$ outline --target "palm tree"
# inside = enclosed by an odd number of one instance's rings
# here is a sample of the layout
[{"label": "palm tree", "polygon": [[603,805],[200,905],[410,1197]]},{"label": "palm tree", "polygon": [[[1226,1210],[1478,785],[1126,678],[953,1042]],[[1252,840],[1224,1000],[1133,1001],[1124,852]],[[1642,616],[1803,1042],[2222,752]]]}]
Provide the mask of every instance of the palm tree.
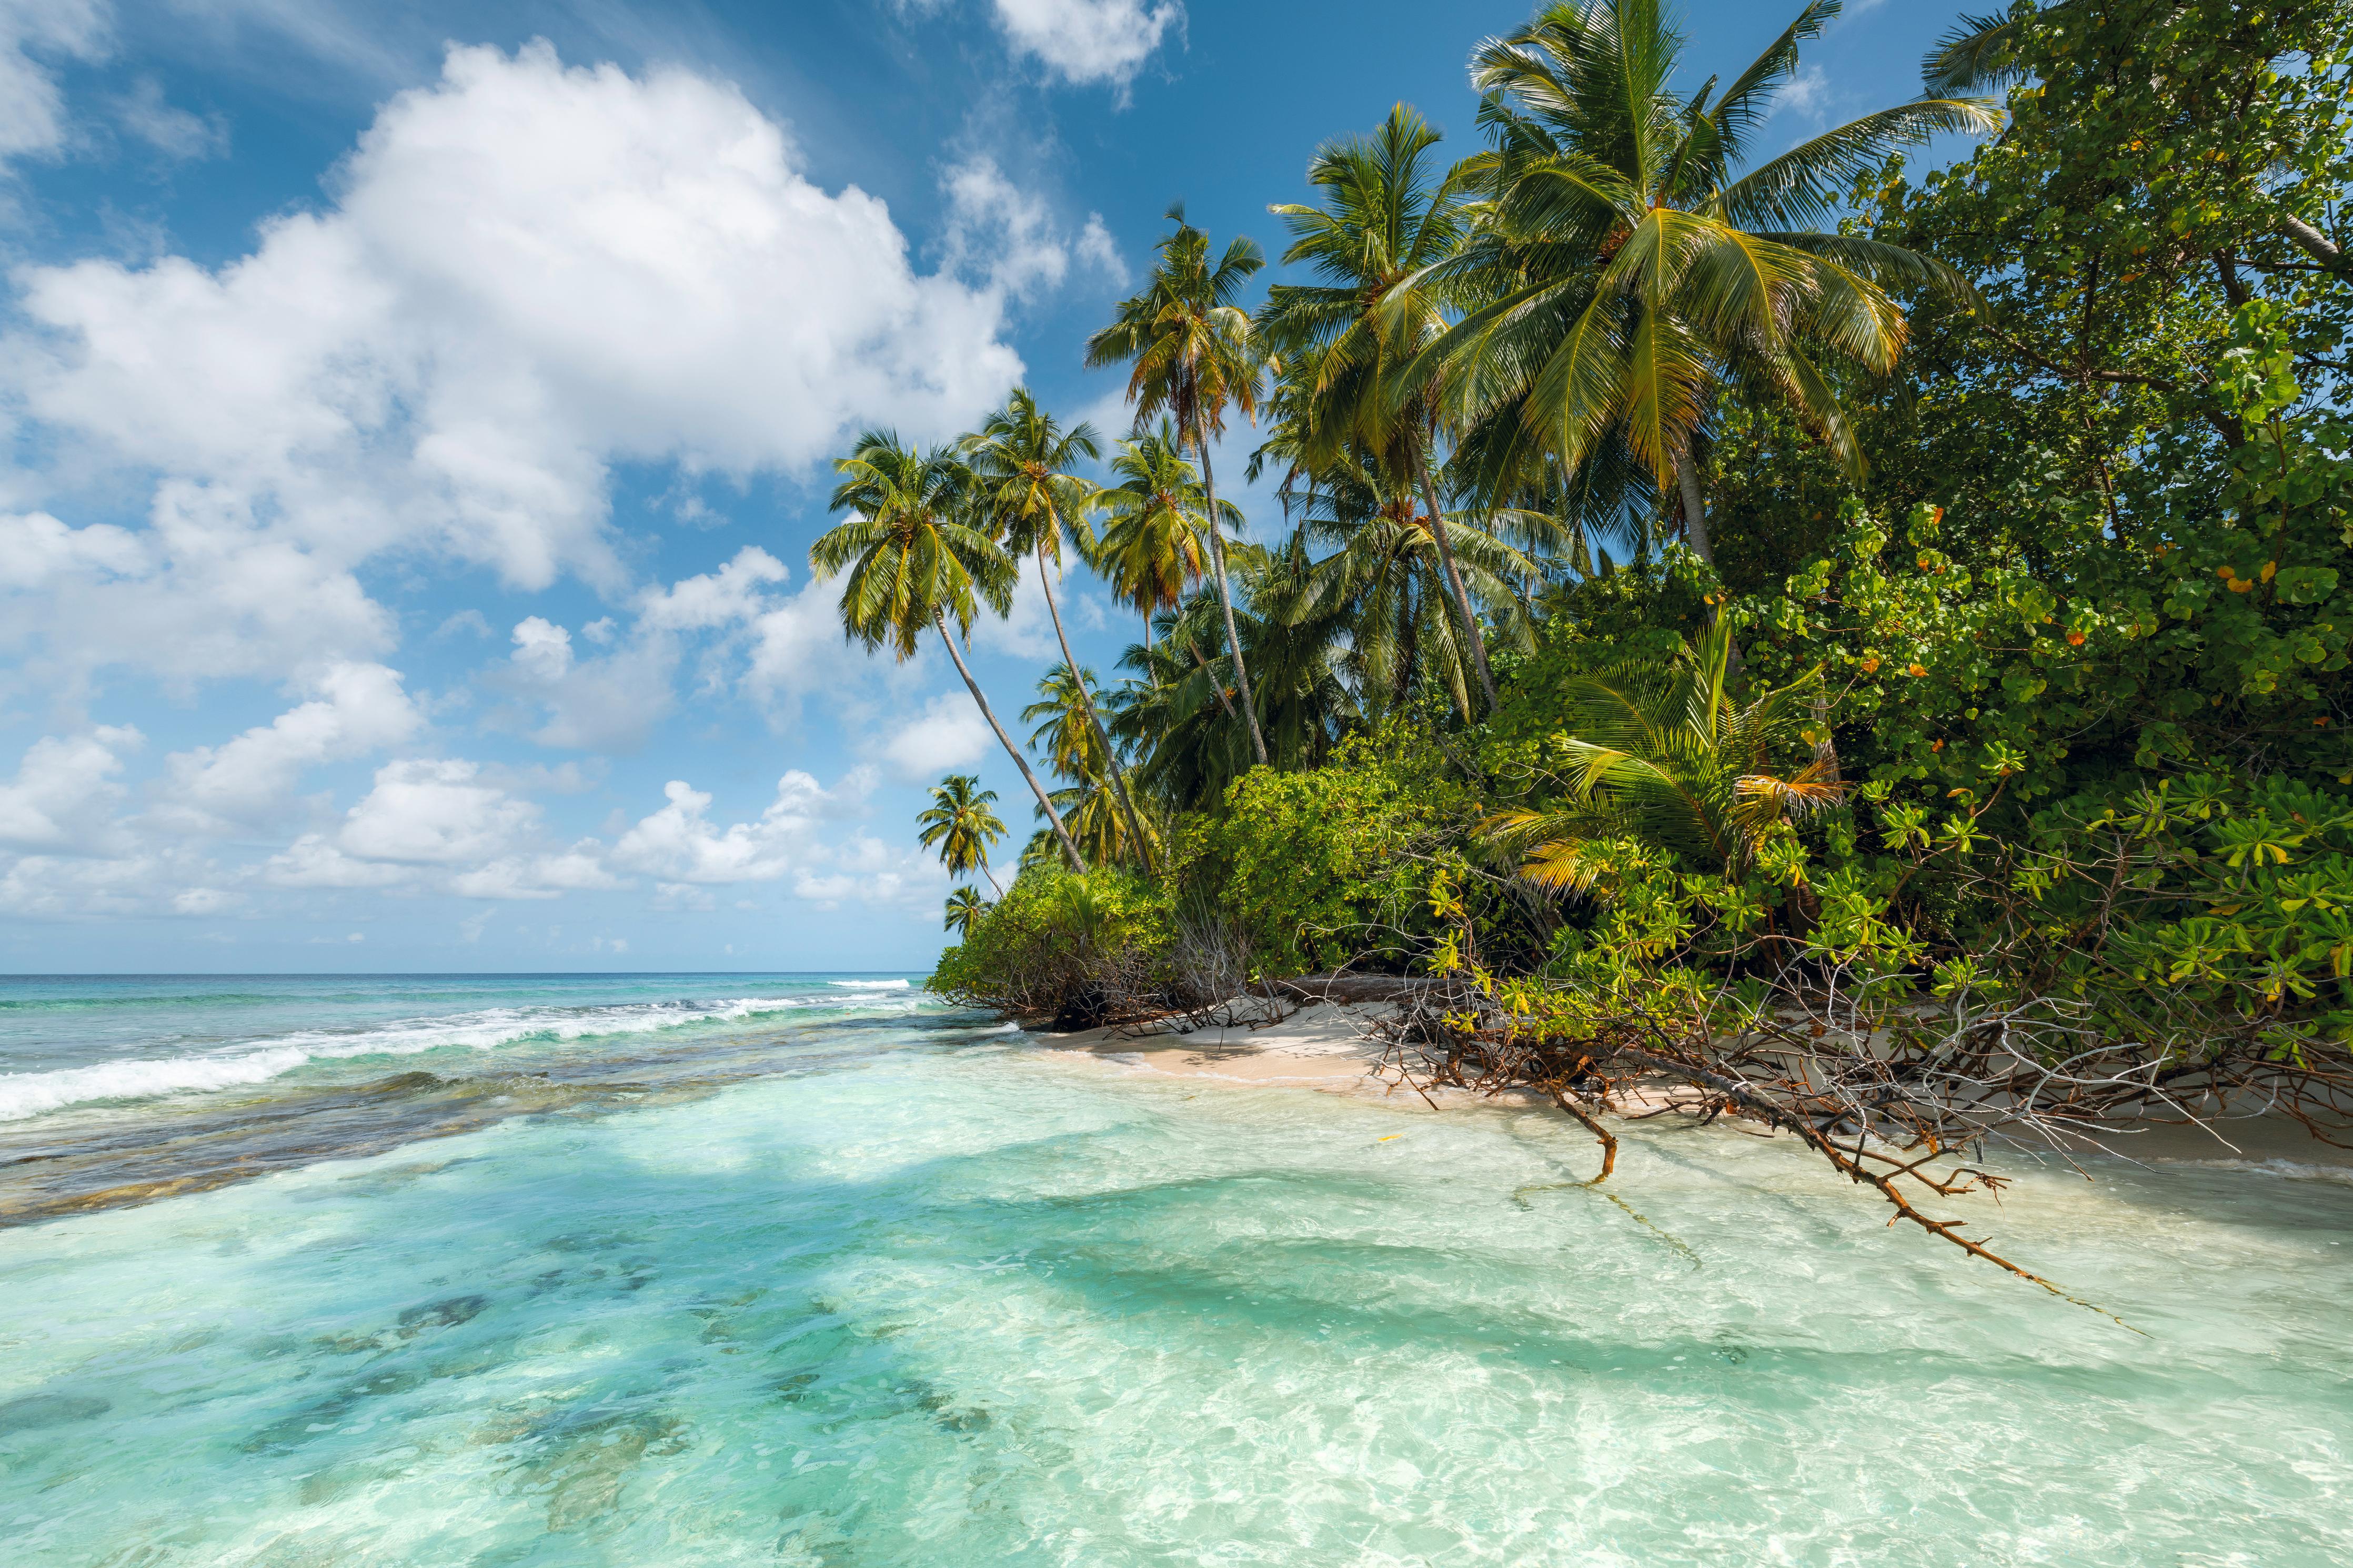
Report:
[{"label": "palm tree", "polygon": [[955,931],[960,942],[969,936],[972,925],[993,906],[982,900],[975,889],[966,886],[955,889],[945,900],[943,930]]},{"label": "palm tree", "polygon": [[[1348,661],[1362,700],[1370,710],[1393,710],[1402,705],[1419,677],[1440,687],[1466,719],[1473,716],[1468,684],[1476,675],[1461,619],[1448,611],[1451,591],[1422,500],[1388,476],[1352,460],[1335,464],[1294,502],[1300,534],[1330,551],[1313,568],[1318,605],[1344,618],[1348,627]],[[1538,563],[1486,530],[1459,519],[1450,527],[1460,556],[1453,582],[1464,584],[1504,635],[1522,647],[1533,647],[1531,621],[1513,579],[1527,582],[1542,576]],[[1551,520],[1532,516],[1527,526],[1542,532]]]},{"label": "palm tree", "polygon": [[1499,844],[1525,852],[1520,874],[1539,886],[1584,891],[1606,870],[1608,858],[1593,853],[1597,843],[1630,837],[1691,857],[1735,880],[1752,866],[1762,845],[1788,821],[1836,802],[1842,791],[1831,763],[1818,758],[1788,776],[1776,770],[1776,757],[1796,753],[1810,722],[1819,670],[1736,709],[1725,696],[1732,628],[1719,616],[1696,649],[1687,647],[1671,665],[1627,664],[1567,681],[1556,694],[1571,717],[1565,735],[1567,801],[1552,810],[1503,813],[1489,825]]},{"label": "palm tree", "polygon": [[[1209,497],[1194,467],[1184,458],[1171,423],[1164,418],[1158,432],[1121,443],[1112,471],[1118,483],[1101,491],[1097,500],[1108,519],[1095,555],[1095,565],[1109,580],[1119,596],[1143,612],[1146,646],[1152,642],[1155,616],[1181,605],[1193,584],[1199,580],[1213,546]],[[1229,503],[1219,503],[1218,513],[1222,529],[1239,530],[1242,514]],[[1187,650],[1193,662],[1201,663],[1197,647],[1188,637]],[[1230,708],[1220,689],[1220,702]]]},{"label": "palm tree", "polygon": [[903,445],[892,432],[869,431],[859,437],[851,455],[834,463],[843,480],[833,492],[828,510],[853,515],[816,541],[808,553],[812,570],[821,581],[847,572],[840,608],[846,636],[871,649],[888,645],[900,662],[915,656],[924,626],[934,627],[976,703],[1038,798],[1075,869],[1085,865],[1027,759],[1016,749],[961,656],[957,637],[968,634],[980,600],[1003,615],[1009,607],[1017,568],[986,529],[971,520],[971,471],[947,449],[923,451]]},{"label": "palm tree", "polygon": [[1007,830],[991,807],[997,798],[996,792],[980,790],[975,775],[950,774],[929,791],[933,804],[918,815],[919,842],[924,848],[938,848],[941,860],[952,876],[961,877],[978,868],[1001,900],[1004,890],[988,867],[989,848]]},{"label": "palm tree", "polygon": [[[1195,450],[1208,514],[1219,515],[1208,442],[1212,433],[1222,433],[1227,408],[1253,418],[1263,369],[1248,315],[1236,302],[1246,281],[1264,266],[1264,256],[1252,240],[1237,237],[1212,266],[1208,235],[1186,222],[1181,202],[1166,214],[1177,227],[1158,244],[1160,260],[1145,289],[1117,306],[1113,322],[1089,338],[1085,361],[1090,369],[1123,362],[1133,364],[1128,391],[1139,433],[1153,416],[1167,411]],[[1228,650],[1234,662],[1253,752],[1261,765],[1268,760],[1234,617],[1222,542],[1213,528],[1208,537],[1224,618]]]},{"label": "palm tree", "polygon": [[1419,489],[1430,536],[1489,710],[1497,701],[1483,637],[1454,555],[1432,470],[1440,410],[1434,381],[1406,386],[1399,374],[1417,353],[1440,335],[1467,297],[1466,279],[1436,267],[1460,250],[1469,226],[1456,183],[1434,171],[1429,155],[1441,138],[1414,110],[1398,103],[1372,138],[1350,137],[1324,146],[1309,166],[1308,182],[1323,193],[1323,205],[1275,205],[1294,237],[1282,262],[1310,266],[1323,283],[1272,285],[1261,316],[1261,331],[1303,389],[1300,460],[1318,473],[1353,447]]},{"label": "palm tree", "polygon": [[1056,665],[1039,683],[1039,700],[1023,708],[1021,719],[1037,725],[1030,737],[1030,746],[1042,752],[1053,772],[1069,784],[1054,793],[1055,803],[1093,865],[1148,859],[1153,840],[1150,829],[1140,825],[1140,814],[1122,810],[1109,785],[1109,742],[1091,719],[1095,707],[1093,671],[1082,669],[1075,678],[1067,665]]},{"label": "palm tree", "polygon": [[[1051,416],[1041,410],[1028,388],[1017,388],[965,444],[971,465],[1009,552],[1035,554],[1043,592],[1067,668],[1076,666],[1051,584],[1060,567],[1064,539],[1068,538],[1084,560],[1095,542],[1089,514],[1095,503],[1097,486],[1071,471],[1081,462],[1099,459],[1102,448],[1094,428],[1084,421],[1066,432]],[[1081,689],[1085,718],[1109,762],[1111,784],[1139,844],[1145,844],[1117,753],[1110,745],[1088,692]]]},{"label": "palm tree", "polygon": [[1942,132],[1993,130],[2000,115],[1981,99],[1925,98],[1863,116],[1738,174],[1777,91],[1796,74],[1799,42],[1818,36],[1841,0],[1817,0],[1719,96],[1713,77],[1687,100],[1668,87],[1685,42],[1654,0],[1560,0],[1510,37],[1482,44],[1472,64],[1493,149],[1470,161],[1465,174],[1485,185],[1481,237],[1441,270],[1502,281],[1425,353],[1416,374],[1446,374],[1461,417],[1506,418],[1570,470],[1617,437],[1653,472],[1662,493],[1678,493],[1691,547],[1714,563],[1696,449],[1721,387],[1788,401],[1858,479],[1863,464],[1831,374],[1841,362],[1883,375],[1894,368],[1906,329],[1889,286],[1919,283],[1966,292],[1951,270],[1890,243],[1820,230],[1852,179],[1894,150]]}]

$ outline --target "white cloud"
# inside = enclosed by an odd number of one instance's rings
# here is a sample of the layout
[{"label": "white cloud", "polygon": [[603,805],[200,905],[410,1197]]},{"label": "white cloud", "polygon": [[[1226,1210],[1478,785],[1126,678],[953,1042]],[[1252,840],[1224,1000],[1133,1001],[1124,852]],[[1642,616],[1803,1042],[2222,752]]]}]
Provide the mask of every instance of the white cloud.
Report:
[{"label": "white cloud", "polygon": [[332,889],[380,889],[412,881],[415,874],[410,867],[362,860],[345,854],[328,835],[306,834],[297,838],[287,849],[270,858],[263,871],[267,880],[282,887]]},{"label": "white cloud", "polygon": [[601,864],[602,844],[586,838],[561,852],[501,858],[451,879],[449,889],[464,897],[485,899],[554,899],[566,891],[610,889],[621,885]]},{"label": "white cloud", "polygon": [[1078,260],[1097,269],[1113,288],[1125,288],[1132,279],[1124,258],[1098,213],[1091,213],[1072,246],[1073,256]]},{"label": "white cloud", "polygon": [[153,77],[141,77],[131,92],[117,101],[117,113],[126,130],[168,157],[176,160],[204,159],[227,153],[230,137],[227,122],[218,116],[202,116],[168,103],[160,84]]},{"label": "white cloud", "polygon": [[836,693],[871,676],[879,657],[851,645],[844,636],[838,608],[839,583],[811,582],[791,596],[773,603],[752,622],[750,659],[744,679],[746,691],[779,721],[790,721],[805,698],[817,693]]},{"label": "white cloud", "polygon": [[669,805],[637,823],[616,843],[611,858],[616,865],[673,883],[701,885],[776,879],[823,851],[815,836],[820,823],[860,812],[873,783],[871,773],[855,770],[828,792],[806,772],[792,769],[779,780],[776,797],[758,821],[715,828],[705,816],[713,797],[683,781],[672,781],[664,787]]},{"label": "white cloud", "polygon": [[[19,272],[23,327],[0,344],[0,376],[59,464],[156,474],[155,513],[137,557],[111,537],[70,538],[47,570],[70,579],[78,615],[34,617],[55,657],[77,667],[168,662],[182,679],[382,653],[391,626],[350,574],[386,552],[479,564],[527,589],[569,571],[611,591],[626,581],[607,526],[608,465],[675,459],[694,471],[797,470],[867,421],[934,437],[964,426],[1021,374],[1001,334],[1008,289],[1039,279],[1034,262],[987,282],[915,271],[884,204],[853,186],[829,194],[807,179],[794,144],[732,86],[683,69],[567,68],[541,43],[510,57],[491,48],[452,48],[438,83],[393,97],[340,172],[334,205],[270,220],[253,253],[214,270],[175,256],[139,268],[97,259]],[[174,613],[192,651],[145,628],[146,614],[169,596],[204,611]],[[137,638],[103,630],[141,622]]]},{"label": "white cloud", "polygon": [[461,760],[409,760],[391,763],[377,771],[371,793],[350,810],[335,841],[340,850],[366,860],[446,866],[483,862],[501,858],[538,827],[538,807],[478,778],[478,764]]},{"label": "white cloud", "polygon": [[893,775],[908,783],[931,783],[948,771],[977,763],[996,743],[990,730],[967,694],[955,693],[931,698],[921,716],[902,725],[881,750]]},{"label": "white cloud", "polygon": [[762,586],[785,583],[790,575],[786,567],[763,548],[747,545],[718,571],[684,579],[665,590],[650,590],[641,596],[638,612],[640,624],[663,630],[702,630],[727,626],[751,619],[765,606]]},{"label": "white cloud", "polygon": [[540,616],[526,617],[511,633],[515,650],[492,683],[526,699],[545,711],[529,736],[541,744],[603,752],[633,751],[674,704],[675,676],[682,658],[682,638],[700,634],[717,634],[718,642],[706,652],[703,686],[713,692],[727,687],[733,650],[747,639],[773,603],[760,590],[787,579],[786,567],[757,546],[745,548],[717,571],[683,579],[665,588],[649,588],[639,595],[634,624],[625,637],[609,616],[580,627],[581,640],[612,652],[583,658],[575,647],[572,632]]},{"label": "white cloud", "polygon": [[27,749],[14,780],[0,785],[0,843],[17,848],[75,855],[100,855],[115,852],[122,839],[112,813],[125,792],[115,777],[122,769],[124,754],[137,749],[144,740],[135,728],[100,726],[80,736],[42,738]]},{"label": "white cloud", "polygon": [[[1060,661],[1061,652],[1034,556],[1024,556],[1009,611],[1004,618],[985,613],[975,622],[970,638],[975,647],[1018,658]],[[1065,572],[1056,581],[1054,596],[1066,618],[1082,616],[1095,596]],[[1100,607],[1092,612],[1100,621]]]},{"label": "white cloud", "polygon": [[945,875],[932,858],[854,830],[846,840],[827,840],[825,824],[863,813],[875,781],[870,771],[860,768],[828,791],[805,771],[788,771],[779,781],[776,798],[757,821],[716,827],[707,816],[712,796],[681,780],[666,785],[669,805],[635,825],[616,843],[610,863],[657,878],[658,908],[712,909],[715,900],[698,889],[727,884],[793,879],[795,897],[828,905],[849,900],[872,903],[922,902],[945,888]]},{"label": "white cloud", "polygon": [[62,579],[82,574],[108,577],[138,575],[147,570],[150,563],[145,542],[126,529],[101,524],[74,530],[47,513],[37,512],[27,515],[0,515],[0,587],[39,591]]},{"label": "white cloud", "polygon": [[1163,41],[1170,27],[1182,25],[1183,8],[1173,2],[1152,6],[1144,0],[994,0],[998,23],[1017,51],[1033,56],[1073,83],[1106,82],[1124,89]]},{"label": "white cloud", "polygon": [[190,831],[222,831],[280,804],[306,769],[322,763],[363,756],[406,742],[424,722],[396,671],[378,664],[341,663],[309,683],[320,695],[216,748],[202,747],[167,758],[166,797],[155,813],[159,819]]},{"label": "white cloud", "polygon": [[56,152],[65,143],[67,133],[62,96],[53,72],[44,61],[51,58],[97,59],[108,53],[111,9],[104,0],[0,0],[0,159]]},{"label": "white cloud", "polygon": [[1127,282],[1127,273],[1099,213],[1090,213],[1077,238],[1066,240],[1045,199],[1013,184],[991,157],[976,154],[947,168],[942,180],[949,209],[944,242],[947,267],[960,274],[985,279],[990,286],[1010,297],[1024,300],[1063,282],[1074,259],[1094,269],[1116,286]]}]

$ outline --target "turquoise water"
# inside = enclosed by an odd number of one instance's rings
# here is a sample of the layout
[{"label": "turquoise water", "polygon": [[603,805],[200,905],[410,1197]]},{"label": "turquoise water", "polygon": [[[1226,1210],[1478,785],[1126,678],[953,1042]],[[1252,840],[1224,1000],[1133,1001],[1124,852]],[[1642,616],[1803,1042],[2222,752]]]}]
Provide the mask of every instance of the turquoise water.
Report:
[{"label": "turquoise water", "polygon": [[[2327,1564],[2353,1560],[2353,1188],[2307,1169],[2102,1168],[2098,1183],[2030,1171],[1989,1219],[2009,1252],[2126,1318],[2147,1338],[1904,1233],[1788,1146],[1727,1130],[1631,1126],[1610,1188],[1582,1188],[1592,1152],[1554,1115],[1503,1108],[1439,1117],[1409,1104],[1173,1079],[1050,1051],[904,992],[841,990],[818,977],[648,978],[642,991],[497,1000],[451,984],[448,1016],[504,1005],[598,1007],[612,1033],[540,1031],[410,1049],[435,999],[350,1023],[400,1040],[400,1056],[317,1055],[263,1081],[29,1112],[10,1126],[67,1152],[151,1121],[193,1150],[211,1139],[312,1150],[258,1177],[0,1228],[0,1556],[37,1564]],[[174,1055],[274,1050],[310,1005],[259,982],[271,1030],[176,1016]],[[480,1077],[592,1089],[455,1121],[401,1111]],[[362,1095],[371,1082],[421,1074],[440,1087]],[[116,1038],[107,1063],[165,1059]],[[91,1065],[52,1045],[48,1072]]]}]

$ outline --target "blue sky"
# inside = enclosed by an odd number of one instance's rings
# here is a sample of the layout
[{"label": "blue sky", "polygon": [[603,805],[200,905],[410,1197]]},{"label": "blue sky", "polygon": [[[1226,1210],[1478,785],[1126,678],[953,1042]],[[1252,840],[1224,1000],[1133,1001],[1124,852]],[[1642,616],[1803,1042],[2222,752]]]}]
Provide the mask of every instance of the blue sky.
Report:
[{"label": "blue sky", "polygon": [[[847,648],[805,552],[825,525],[826,459],[867,423],[934,439],[969,426],[1018,377],[1064,416],[1121,426],[1118,379],[1081,369],[1080,342],[1144,268],[1172,198],[1213,233],[1281,241],[1266,204],[1300,198],[1314,146],[1413,101],[1466,150],[1476,140],[1462,63],[1477,40],[1524,20],[1525,5],[1060,0],[806,0],[798,5],[347,5],[330,0],[15,0],[0,5],[0,971],[174,971],[923,968],[936,952],[945,879],[913,842],[925,783],[976,768],[1026,837],[1029,798],[936,649],[901,668]],[[1783,143],[1915,91],[1918,56],[1952,18],[1941,4],[1853,3],[1813,49],[1767,134]],[[976,637],[975,669],[1008,722],[1053,655],[1036,587]],[[1797,7],[1701,2],[1684,10],[1697,75],[1745,66]],[[1060,590],[1082,659],[1109,674],[1132,621],[1080,576]],[[1258,531],[1279,523],[1265,496],[1242,496]]]}]

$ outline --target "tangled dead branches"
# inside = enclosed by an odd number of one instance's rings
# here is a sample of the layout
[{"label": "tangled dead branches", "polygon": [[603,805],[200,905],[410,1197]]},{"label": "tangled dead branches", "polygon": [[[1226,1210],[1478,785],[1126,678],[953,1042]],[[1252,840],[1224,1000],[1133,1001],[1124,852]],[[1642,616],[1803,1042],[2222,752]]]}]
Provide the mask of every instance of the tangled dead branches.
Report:
[{"label": "tangled dead branches", "polygon": [[1662,986],[1655,1002],[1553,1012],[1522,982],[1502,986],[1462,972],[1427,984],[1380,1026],[1391,1071],[1423,1092],[1440,1084],[1491,1094],[1525,1087],[1544,1094],[1594,1137],[1601,1149],[1600,1182],[1614,1171],[1618,1142],[1595,1114],[1742,1118],[1795,1136],[1851,1181],[1877,1192],[1899,1219],[2071,1301],[2076,1299],[1920,1205],[1973,1192],[1999,1192],[2007,1180],[1982,1163],[1989,1148],[2069,1161],[2079,1152],[2115,1149],[2118,1131],[2152,1123],[2196,1124],[2227,1144],[2228,1123],[2265,1113],[2288,1117],[2321,1141],[2342,1145],[2353,1125],[2353,1074],[2341,1053],[2324,1060],[2271,1050],[2190,1014],[2162,1034],[2119,1035],[2085,1005],[2046,996],[2025,1001],[1925,996],[1903,978],[1866,978],[1832,967],[1694,995]]}]

